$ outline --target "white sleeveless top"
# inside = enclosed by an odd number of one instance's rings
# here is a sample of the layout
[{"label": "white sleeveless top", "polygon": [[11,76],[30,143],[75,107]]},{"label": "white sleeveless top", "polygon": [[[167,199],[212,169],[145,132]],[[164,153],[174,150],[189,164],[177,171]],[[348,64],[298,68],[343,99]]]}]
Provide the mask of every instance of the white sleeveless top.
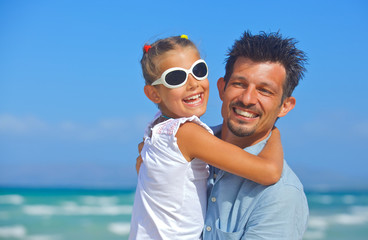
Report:
[{"label": "white sleeveless top", "polygon": [[207,179],[209,175],[208,165],[204,162],[198,159],[193,159],[190,163],[185,159],[181,153],[177,144],[177,139],[175,136],[181,124],[190,121],[198,124],[213,134],[211,129],[206,125],[200,121],[198,117],[194,116],[187,118],[169,119],[152,127],[152,125],[162,112],[158,112],[153,120],[147,127],[144,138],[144,146],[141,153],[143,162],[140,168],[133,209],[130,234],[129,239],[136,239],[140,240],[149,239],[165,239],[172,240],[176,239],[185,240],[200,239],[203,228],[207,199],[206,195],[207,185]]}]

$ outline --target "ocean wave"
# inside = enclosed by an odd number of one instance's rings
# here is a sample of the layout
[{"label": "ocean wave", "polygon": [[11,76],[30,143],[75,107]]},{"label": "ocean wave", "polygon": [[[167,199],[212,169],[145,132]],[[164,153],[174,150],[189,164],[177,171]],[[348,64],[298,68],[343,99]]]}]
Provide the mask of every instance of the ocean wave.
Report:
[{"label": "ocean wave", "polygon": [[0,220],[5,220],[9,219],[9,213],[7,212],[0,211]]},{"label": "ocean wave", "polygon": [[0,239],[7,238],[11,238],[27,240],[60,240],[62,236],[54,235],[31,235],[27,236],[27,230],[24,226],[20,225],[15,225],[11,226],[0,226]]},{"label": "ocean wave", "polygon": [[13,226],[0,226],[0,238],[23,238],[26,236],[26,232],[27,232],[25,227],[21,225],[15,225]]},{"label": "ocean wave", "polygon": [[342,202],[346,204],[354,204],[356,201],[356,197],[352,195],[344,195],[342,198]]},{"label": "ocean wave", "polygon": [[332,225],[360,225],[367,224],[368,222],[368,207],[361,207],[355,206],[350,208],[349,213],[345,213],[335,214],[324,216],[310,216],[308,223],[308,228],[315,229],[324,230],[331,226]]},{"label": "ocean wave", "polygon": [[[335,204],[352,205],[357,204],[364,199],[364,198],[350,194],[340,195],[336,195],[336,196],[328,194],[319,194],[317,195],[312,195],[308,196],[308,200],[311,204],[315,204],[330,205]],[[367,203],[367,200],[365,200],[365,203]]]},{"label": "ocean wave", "polygon": [[351,211],[352,213],[366,216],[368,219],[368,206],[360,206],[356,205],[358,206],[353,206],[351,207]]},{"label": "ocean wave", "polygon": [[112,223],[108,225],[108,230],[113,233],[117,235],[128,235],[130,231],[130,223],[122,222],[115,222],[117,223]]},{"label": "ocean wave", "polygon": [[62,239],[62,237],[57,235],[29,235],[31,236],[27,236],[23,239],[26,240],[58,240]]},{"label": "ocean wave", "polygon": [[339,214],[334,216],[334,223],[344,225],[358,225],[365,224],[368,220],[367,216],[354,214]]},{"label": "ocean wave", "polygon": [[349,208],[348,213],[343,213],[327,215],[317,216],[316,215],[310,216],[308,223],[308,228],[305,234],[303,239],[322,239],[326,236],[326,232],[330,227],[337,228],[335,227],[366,225],[368,222],[368,207],[364,206],[354,206]]},{"label": "ocean wave", "polygon": [[324,217],[312,217],[312,215],[309,219],[308,223],[308,227],[311,228],[315,229],[324,230],[328,227],[329,223],[328,218]]},{"label": "ocean wave", "polygon": [[0,204],[5,204],[18,205],[23,204],[24,200],[24,198],[20,195],[0,195]]},{"label": "ocean wave", "polygon": [[333,197],[329,195],[321,195],[317,197],[316,197],[315,201],[320,203],[322,204],[329,205],[333,203]]},{"label": "ocean wave", "polygon": [[41,215],[39,216],[46,215],[44,216],[51,215],[128,215],[132,213],[132,205],[110,206],[82,206],[74,204],[66,204],[62,206],[38,205],[27,205],[23,206],[23,213],[30,215]]},{"label": "ocean wave", "polygon": [[100,205],[102,206],[115,205],[118,203],[119,199],[118,197],[112,197],[102,196],[98,197],[94,196],[86,196],[82,197],[82,202],[87,205]]},{"label": "ocean wave", "polygon": [[313,239],[324,239],[326,235],[324,231],[322,231],[316,230],[318,231],[312,230],[314,231],[306,231],[303,237],[304,240]]}]

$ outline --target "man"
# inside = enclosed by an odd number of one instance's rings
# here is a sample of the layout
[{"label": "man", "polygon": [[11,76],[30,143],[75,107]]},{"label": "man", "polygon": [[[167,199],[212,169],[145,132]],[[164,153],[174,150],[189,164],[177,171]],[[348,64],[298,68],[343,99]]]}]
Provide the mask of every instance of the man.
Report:
[{"label": "man", "polygon": [[[235,42],[228,55],[225,77],[219,79],[217,84],[220,97],[223,102],[222,107],[223,125],[213,129],[216,135],[224,140],[236,145],[253,154],[258,154],[264,146],[277,119],[286,115],[295,105],[295,98],[290,96],[304,73],[305,54],[296,48],[294,39],[284,38],[278,33],[253,35],[246,31],[243,36]],[[212,167],[209,179],[208,198],[208,205],[203,234],[203,240],[226,239],[245,239],[249,240],[258,239],[288,239],[292,240],[301,239],[306,228],[308,215],[308,207],[302,184],[284,160],[283,172],[281,178],[275,185],[265,186]]]},{"label": "man", "polygon": [[[225,77],[219,79],[217,83],[220,97],[223,102],[222,107],[223,124],[213,129],[216,135],[224,140],[236,145],[253,154],[258,154],[264,146],[277,119],[286,115],[295,105],[295,98],[290,96],[304,73],[305,54],[295,47],[294,39],[284,38],[277,33],[253,35],[246,31],[243,36],[235,42],[228,55]],[[283,174],[276,184],[269,186],[265,186],[212,167],[208,183],[208,205],[203,234],[203,240],[225,239],[227,240],[242,239],[252,240],[257,239],[271,239],[294,240],[301,239],[306,228],[308,215],[308,207],[302,184],[284,160]],[[138,171],[141,160],[138,156],[136,165]],[[144,144],[140,143],[139,151]]]}]

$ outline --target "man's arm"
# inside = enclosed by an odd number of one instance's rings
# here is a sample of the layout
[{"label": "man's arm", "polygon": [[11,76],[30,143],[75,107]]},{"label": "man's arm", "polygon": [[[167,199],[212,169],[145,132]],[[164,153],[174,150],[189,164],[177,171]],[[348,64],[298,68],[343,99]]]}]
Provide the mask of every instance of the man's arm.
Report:
[{"label": "man's arm", "polygon": [[244,236],[240,239],[247,240],[263,240],[267,239],[272,240],[278,239],[287,240],[295,240],[302,239],[304,233],[306,229],[308,216],[308,205],[303,190],[297,188],[291,185],[285,185],[280,189],[276,190],[270,188],[265,190],[264,194],[257,204],[257,206],[254,210],[245,228]]}]

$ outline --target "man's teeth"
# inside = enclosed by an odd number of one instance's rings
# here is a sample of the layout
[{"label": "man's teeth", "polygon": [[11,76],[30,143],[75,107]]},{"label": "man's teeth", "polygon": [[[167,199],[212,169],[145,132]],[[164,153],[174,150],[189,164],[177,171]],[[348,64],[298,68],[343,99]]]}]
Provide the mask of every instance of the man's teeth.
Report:
[{"label": "man's teeth", "polygon": [[248,111],[243,111],[239,109],[235,108],[235,112],[240,115],[244,117],[250,118],[254,118],[258,115],[252,113],[246,112]]}]

